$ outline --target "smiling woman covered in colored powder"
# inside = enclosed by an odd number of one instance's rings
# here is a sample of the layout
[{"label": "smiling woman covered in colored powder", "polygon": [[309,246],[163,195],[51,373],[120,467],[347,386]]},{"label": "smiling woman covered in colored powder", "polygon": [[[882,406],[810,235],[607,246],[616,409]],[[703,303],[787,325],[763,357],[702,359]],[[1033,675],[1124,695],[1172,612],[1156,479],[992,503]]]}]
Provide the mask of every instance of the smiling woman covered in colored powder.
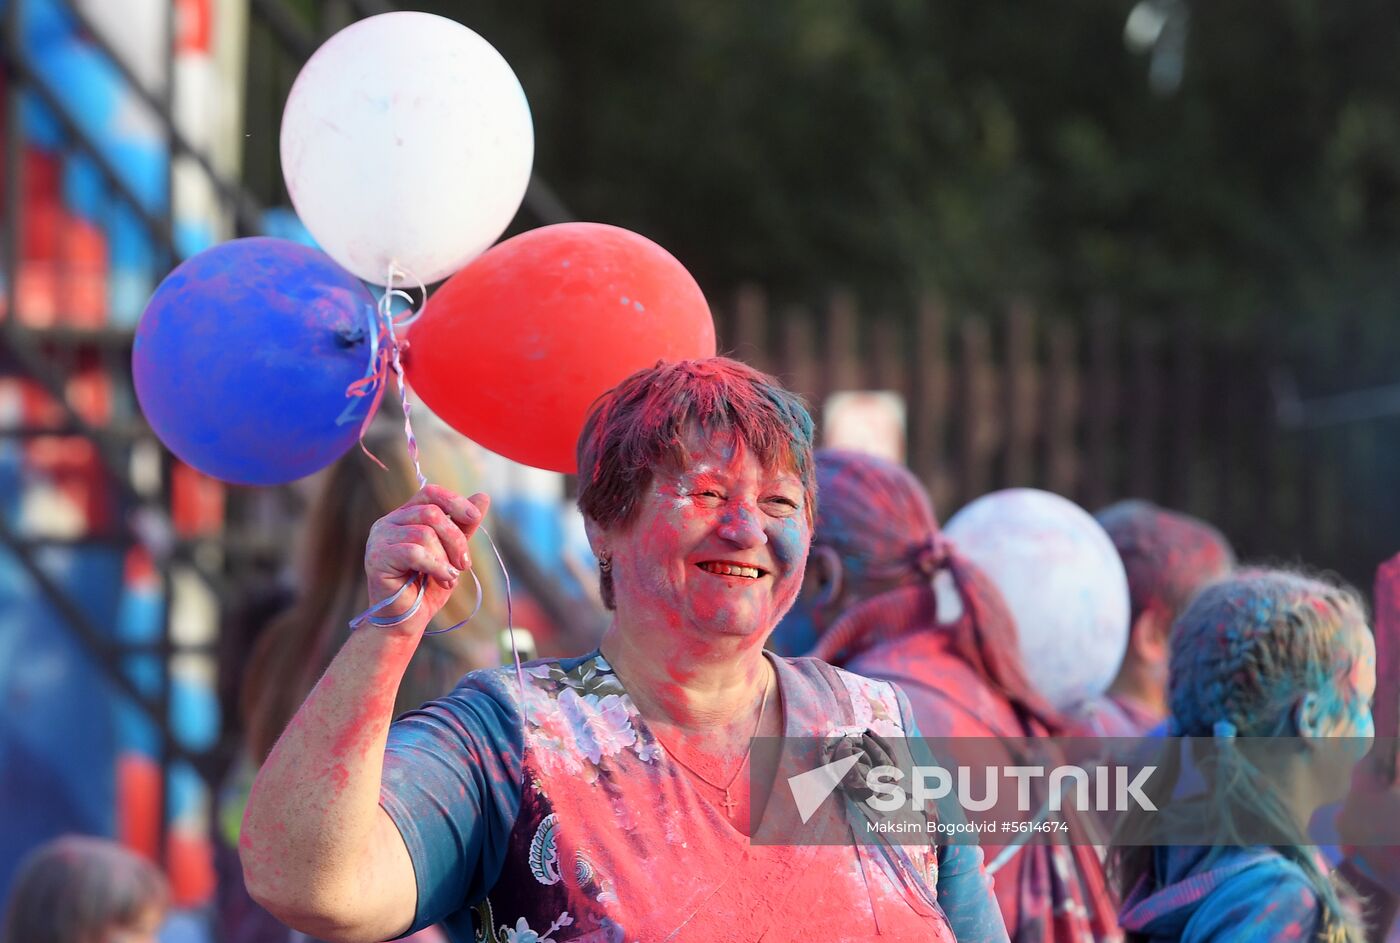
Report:
[{"label": "smiling woman covered in colored powder", "polygon": [[[821,500],[803,592],[775,636],[775,647],[787,652],[810,648],[813,654],[859,674],[897,683],[910,700],[919,729],[928,737],[1031,738],[1058,732],[1060,719],[1029,684],[1020,660],[1014,621],[996,587],[942,535],[925,488],[907,468],[877,457],[849,451],[824,449],[815,454]],[[1008,851],[996,875],[995,890],[1011,939],[1025,943],[1103,941],[1119,939],[1114,904],[1098,857],[1089,846],[1040,843]],[[933,579],[941,573],[951,575],[963,610],[954,621],[940,621]],[[1008,748],[997,745],[1003,766],[1024,762]]]},{"label": "smiling woman covered in colored powder", "polygon": [[[517,943],[786,940],[1006,940],[976,846],[757,845],[748,836],[763,822],[763,797],[749,795],[750,737],[815,737],[857,729],[890,738],[917,733],[907,701],[892,685],[849,675],[816,660],[771,657],[763,646],[801,587],[816,496],[811,457],[812,421],[799,401],[770,378],[733,361],[717,359],[659,364],[626,380],[597,403],[579,440],[580,504],[599,565],[602,596],[615,615],[598,651],[578,658],[472,673],[452,693],[389,725],[395,688],[423,629],[468,564],[465,541],[481,522],[488,504],[430,487],[376,525],[365,554],[371,601],[387,599],[418,571],[431,576],[421,610],[397,626],[355,632],[281,739],[256,783],[243,830],[245,875],[256,896],[284,921],[329,940],[379,940],[440,921],[454,938]],[[407,593],[380,615],[391,618],[408,610]]]},{"label": "smiling woman covered in colored powder", "polygon": [[[1351,943],[1383,938],[1394,913],[1394,895],[1374,880],[1362,848],[1330,875],[1304,831],[1315,808],[1346,795],[1351,770],[1374,736],[1371,707],[1376,681],[1375,647],[1362,603],[1351,589],[1284,571],[1247,570],[1204,589],[1177,620],[1170,636],[1169,731],[1174,737],[1211,738],[1214,748],[1203,766],[1204,794],[1173,800],[1217,837],[1214,847],[1126,845],[1135,828],[1152,821],[1144,812],[1123,823],[1111,862],[1127,895],[1121,919],[1130,943],[1211,943],[1228,940]],[[1180,764],[1177,741],[1171,741],[1148,795],[1161,808],[1177,786]],[[1236,738],[1288,737],[1266,756],[1277,768],[1261,769],[1261,752],[1238,749]],[[1371,937],[1343,901],[1360,885],[1367,895]],[[1326,761],[1315,760],[1314,740],[1325,737],[1351,738],[1350,749],[1328,751]],[[1259,835],[1262,827],[1270,837],[1287,838],[1269,846],[1248,844],[1246,831]]]}]

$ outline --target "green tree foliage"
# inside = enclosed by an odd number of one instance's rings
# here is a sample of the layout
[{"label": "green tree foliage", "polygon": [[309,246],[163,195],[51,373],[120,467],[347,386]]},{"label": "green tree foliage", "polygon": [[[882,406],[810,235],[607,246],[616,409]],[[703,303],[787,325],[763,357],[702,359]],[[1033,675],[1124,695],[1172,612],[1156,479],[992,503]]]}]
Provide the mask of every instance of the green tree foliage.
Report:
[{"label": "green tree foliage", "polygon": [[1391,321],[1400,293],[1394,268],[1400,236],[1400,10],[1393,0],[1241,0],[1191,3],[1183,83],[1173,95],[1153,94],[1146,57],[1127,50],[1122,33],[1133,0],[1082,0],[1053,4],[990,0],[654,0],[527,0],[511,4],[421,4],[467,23],[498,46],[520,74],[536,116],[539,170],[577,215],[638,229],[675,251],[713,293],[752,279],[781,299],[813,300],[840,283],[873,300],[898,301],[931,287],[964,305],[989,306],[1018,293],[1073,317],[1100,293],[1114,294],[1135,317],[1192,317],[1241,329],[1266,316],[1298,326],[1350,314]]}]

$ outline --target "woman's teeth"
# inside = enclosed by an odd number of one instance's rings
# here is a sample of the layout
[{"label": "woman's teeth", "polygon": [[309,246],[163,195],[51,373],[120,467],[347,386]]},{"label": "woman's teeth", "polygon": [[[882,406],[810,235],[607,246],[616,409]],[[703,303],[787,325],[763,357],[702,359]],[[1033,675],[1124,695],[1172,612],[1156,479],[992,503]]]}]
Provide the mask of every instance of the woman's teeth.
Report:
[{"label": "woman's teeth", "polygon": [[708,562],[699,564],[700,568],[717,575],[734,576],[756,579],[761,576],[761,571],[753,567],[729,564]]}]

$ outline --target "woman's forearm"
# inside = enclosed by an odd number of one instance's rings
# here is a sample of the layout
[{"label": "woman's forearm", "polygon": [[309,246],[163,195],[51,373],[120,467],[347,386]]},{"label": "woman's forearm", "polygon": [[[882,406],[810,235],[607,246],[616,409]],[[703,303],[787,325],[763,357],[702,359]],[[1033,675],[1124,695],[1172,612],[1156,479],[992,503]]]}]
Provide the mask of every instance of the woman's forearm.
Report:
[{"label": "woman's forearm", "polygon": [[456,587],[461,570],[470,565],[468,542],[490,505],[484,493],[468,499],[428,484],[403,505],[374,522],[366,544],[365,569],[369,600],[382,620],[405,619],[381,628],[369,624],[352,634],[283,733],[255,780],[243,821],[240,848],[246,885],[254,898],[286,924],[324,939],[339,941],[382,940],[407,930],[418,906],[415,870],[400,832],[379,805],[386,742],[398,688],[425,629]]},{"label": "woman's forearm", "polygon": [[398,687],[418,641],[417,636],[363,628],[352,635],[283,733],[255,780],[243,821],[239,847],[246,881],[252,896],[286,922],[319,923],[328,917],[351,926],[381,904],[368,882],[385,877],[383,869],[394,866],[393,855],[385,855],[379,796],[386,740]]}]

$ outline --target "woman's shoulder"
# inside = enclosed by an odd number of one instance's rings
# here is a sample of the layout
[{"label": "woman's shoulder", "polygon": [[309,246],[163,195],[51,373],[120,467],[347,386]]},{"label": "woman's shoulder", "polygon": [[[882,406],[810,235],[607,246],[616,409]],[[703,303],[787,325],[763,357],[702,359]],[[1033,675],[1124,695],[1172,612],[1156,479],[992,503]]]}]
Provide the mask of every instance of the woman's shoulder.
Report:
[{"label": "woman's shoulder", "polygon": [[517,702],[523,690],[558,689],[572,688],[580,693],[622,693],[621,686],[610,666],[598,650],[581,655],[562,658],[544,658],[521,662],[518,667],[513,661],[494,667],[474,670],[462,677],[453,691],[454,695],[473,696],[482,694]]},{"label": "woman's shoulder", "polygon": [[809,684],[814,697],[837,701],[835,707],[845,709],[832,711],[829,706],[824,715],[837,730],[822,731],[822,736],[849,732],[847,728],[857,728],[888,736],[904,736],[908,734],[910,712],[903,694],[893,683],[859,675],[812,657],[773,657],[785,665],[791,673]]},{"label": "woman's shoulder", "polygon": [[444,713],[459,720],[471,717],[510,727],[518,726],[522,704],[527,706],[526,714],[541,702],[558,700],[567,690],[584,697],[624,693],[615,675],[597,651],[580,656],[536,660],[475,670],[463,676],[451,690],[407,713],[399,719],[438,717]]},{"label": "woman's shoulder", "polygon": [[864,695],[892,696],[896,686],[889,682],[858,674],[854,672],[831,664],[821,659],[809,656],[781,656],[770,654],[772,660],[783,664],[792,672],[809,681],[820,681],[829,684],[838,681],[844,691],[851,692],[860,692]]}]

